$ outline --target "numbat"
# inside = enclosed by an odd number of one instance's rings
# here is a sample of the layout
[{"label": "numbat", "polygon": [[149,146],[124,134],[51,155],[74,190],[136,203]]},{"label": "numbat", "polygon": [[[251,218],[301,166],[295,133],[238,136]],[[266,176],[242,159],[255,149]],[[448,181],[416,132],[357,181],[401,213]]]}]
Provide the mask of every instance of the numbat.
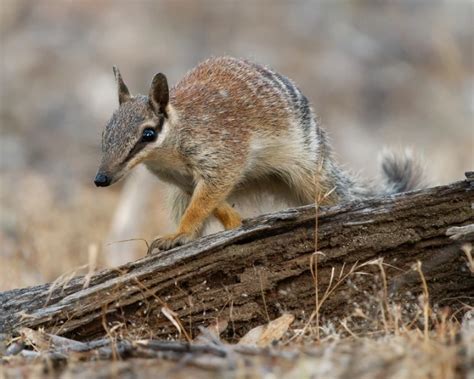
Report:
[{"label": "numbat", "polygon": [[102,160],[94,182],[99,187],[109,186],[122,178],[137,164],[142,163],[161,180],[172,184],[174,188],[172,210],[179,225],[176,233],[156,238],[149,251],[166,250],[197,238],[211,214],[227,229],[237,228],[241,223],[241,218],[231,205],[230,199],[264,191],[268,191],[293,206],[315,203],[328,204],[415,189],[421,185],[421,169],[411,155],[406,153],[398,157],[386,153],[382,161],[383,177],[378,184],[365,184],[341,169],[335,161],[325,131],[320,127],[308,100],[291,80],[267,67],[245,60],[228,57],[208,59],[193,69],[170,90],[166,78],[161,72],[154,76],[148,95],[131,95],[118,70],[113,68],[118,87],[119,108],[113,114],[104,131],[102,141]]}]

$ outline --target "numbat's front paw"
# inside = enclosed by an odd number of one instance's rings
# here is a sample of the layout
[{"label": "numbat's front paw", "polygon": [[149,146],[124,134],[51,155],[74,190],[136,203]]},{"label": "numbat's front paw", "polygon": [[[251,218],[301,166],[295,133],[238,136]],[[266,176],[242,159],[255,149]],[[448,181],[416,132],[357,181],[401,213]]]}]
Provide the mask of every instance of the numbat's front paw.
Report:
[{"label": "numbat's front paw", "polygon": [[181,233],[175,233],[177,234],[172,234],[156,238],[150,246],[148,250],[148,254],[152,254],[161,251],[165,251],[173,248],[179,246],[184,245],[190,242],[195,239],[193,236],[187,234]]}]

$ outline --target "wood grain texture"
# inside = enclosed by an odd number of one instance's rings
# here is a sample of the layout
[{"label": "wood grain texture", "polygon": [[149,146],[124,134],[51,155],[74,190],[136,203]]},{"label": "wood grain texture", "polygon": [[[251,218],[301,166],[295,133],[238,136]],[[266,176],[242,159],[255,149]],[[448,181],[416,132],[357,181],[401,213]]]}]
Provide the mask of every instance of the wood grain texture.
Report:
[{"label": "wood grain texture", "polygon": [[[317,229],[317,249],[325,255],[318,255],[318,281],[321,292],[327,287],[333,268],[337,274],[355,264],[384,258],[390,296],[405,298],[420,292],[420,274],[412,269],[418,260],[421,264],[428,283],[431,302],[453,306],[458,302],[471,303],[474,295],[474,278],[459,243],[445,234],[448,228],[474,224],[474,190],[472,174],[466,174],[467,180],[419,191],[318,209],[317,228],[315,222],[315,206],[307,206],[265,215],[244,222],[242,227],[202,238],[188,245],[132,262],[114,269],[103,270],[93,275],[87,288],[83,288],[85,277],[76,277],[63,286],[48,284],[0,293],[0,333],[11,334],[23,327],[42,328],[55,334],[69,336],[78,340],[87,340],[105,335],[104,326],[119,321],[131,331],[143,336],[143,328],[155,338],[176,337],[177,329],[161,310],[163,306],[174,311],[188,333],[195,333],[200,325],[208,325],[218,317],[229,319],[229,335],[240,336],[253,327],[286,312],[305,319],[315,309],[315,287],[310,263],[315,251],[315,233]],[[321,317],[336,319],[346,314],[356,304],[362,304],[368,291],[373,289],[378,269],[375,264],[364,268],[370,275],[351,278],[352,286],[342,286],[332,294],[321,309]]]}]

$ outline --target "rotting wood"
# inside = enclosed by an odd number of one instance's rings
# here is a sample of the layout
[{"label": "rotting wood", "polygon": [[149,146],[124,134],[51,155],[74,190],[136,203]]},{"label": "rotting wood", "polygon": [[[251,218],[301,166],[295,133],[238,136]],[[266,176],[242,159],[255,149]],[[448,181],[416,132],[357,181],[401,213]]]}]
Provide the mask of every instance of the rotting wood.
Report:
[{"label": "rotting wood", "polygon": [[[247,221],[241,228],[202,238],[188,245],[132,262],[114,269],[103,270],[93,275],[87,288],[83,288],[85,277],[76,277],[62,287],[48,284],[0,293],[0,333],[13,334],[21,327],[42,328],[55,334],[69,336],[77,340],[88,340],[106,335],[105,326],[121,322],[128,332],[138,335],[146,333],[156,338],[177,337],[176,325],[160,311],[164,307],[175,312],[183,327],[194,334],[200,325],[207,325],[219,317],[229,319],[229,333],[239,337],[253,327],[286,312],[305,318],[315,309],[314,296],[315,289],[310,264],[314,252],[315,206],[304,206],[258,217]],[[473,204],[474,200],[473,174],[468,173],[467,180],[415,192],[343,204],[318,210],[318,248],[324,255],[318,255],[318,286],[321,293],[329,284],[332,268],[338,273],[355,265],[383,257],[391,295],[402,297],[419,291],[420,277],[411,267],[420,260],[429,286],[431,301],[444,305],[454,305],[460,302],[469,303],[474,295],[474,280],[458,243],[445,234],[449,228],[474,224]],[[354,305],[362,303],[366,292],[374,288],[372,277],[353,277],[352,281],[357,290],[342,286],[332,294],[321,309],[321,316],[335,318],[347,315]],[[363,268],[375,274],[377,266]]]}]

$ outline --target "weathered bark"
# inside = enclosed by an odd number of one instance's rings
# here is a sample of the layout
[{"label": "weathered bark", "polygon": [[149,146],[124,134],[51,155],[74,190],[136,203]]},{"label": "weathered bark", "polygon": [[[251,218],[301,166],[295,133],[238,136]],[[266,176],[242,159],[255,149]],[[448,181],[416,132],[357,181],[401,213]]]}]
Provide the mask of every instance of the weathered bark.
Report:
[{"label": "weathered bark", "polygon": [[[472,174],[467,174],[468,180],[424,190],[319,209],[316,226],[314,206],[307,206],[266,215],[250,220],[241,228],[209,236],[182,247],[138,260],[114,269],[101,270],[91,278],[87,288],[83,288],[86,279],[78,276],[63,286],[43,285],[0,293],[0,333],[14,333],[19,327],[42,328],[55,334],[70,336],[78,340],[85,340],[104,335],[106,326],[115,321],[123,322],[129,333],[146,334],[161,337],[176,335],[177,329],[161,310],[162,306],[173,310],[187,332],[194,332],[199,325],[208,324],[218,317],[230,319],[230,333],[241,335],[250,328],[274,318],[284,311],[300,316],[305,312],[306,318],[315,308],[315,281],[310,261],[314,263],[315,233],[317,229],[317,247],[324,255],[318,255],[318,288],[321,296],[330,281],[331,270],[347,272],[352,265],[382,258],[385,263],[388,289],[393,295],[402,296],[420,291],[420,273],[413,270],[413,265],[419,260],[429,287],[431,301],[447,305],[471,301],[474,294],[474,279],[459,241],[446,236],[447,229],[473,224],[474,180]],[[341,285],[325,302],[320,310],[321,316],[336,318],[348,314],[355,304],[361,304],[374,286],[373,276],[355,277],[352,286]],[[377,273],[378,265],[367,265],[362,270]]]}]

